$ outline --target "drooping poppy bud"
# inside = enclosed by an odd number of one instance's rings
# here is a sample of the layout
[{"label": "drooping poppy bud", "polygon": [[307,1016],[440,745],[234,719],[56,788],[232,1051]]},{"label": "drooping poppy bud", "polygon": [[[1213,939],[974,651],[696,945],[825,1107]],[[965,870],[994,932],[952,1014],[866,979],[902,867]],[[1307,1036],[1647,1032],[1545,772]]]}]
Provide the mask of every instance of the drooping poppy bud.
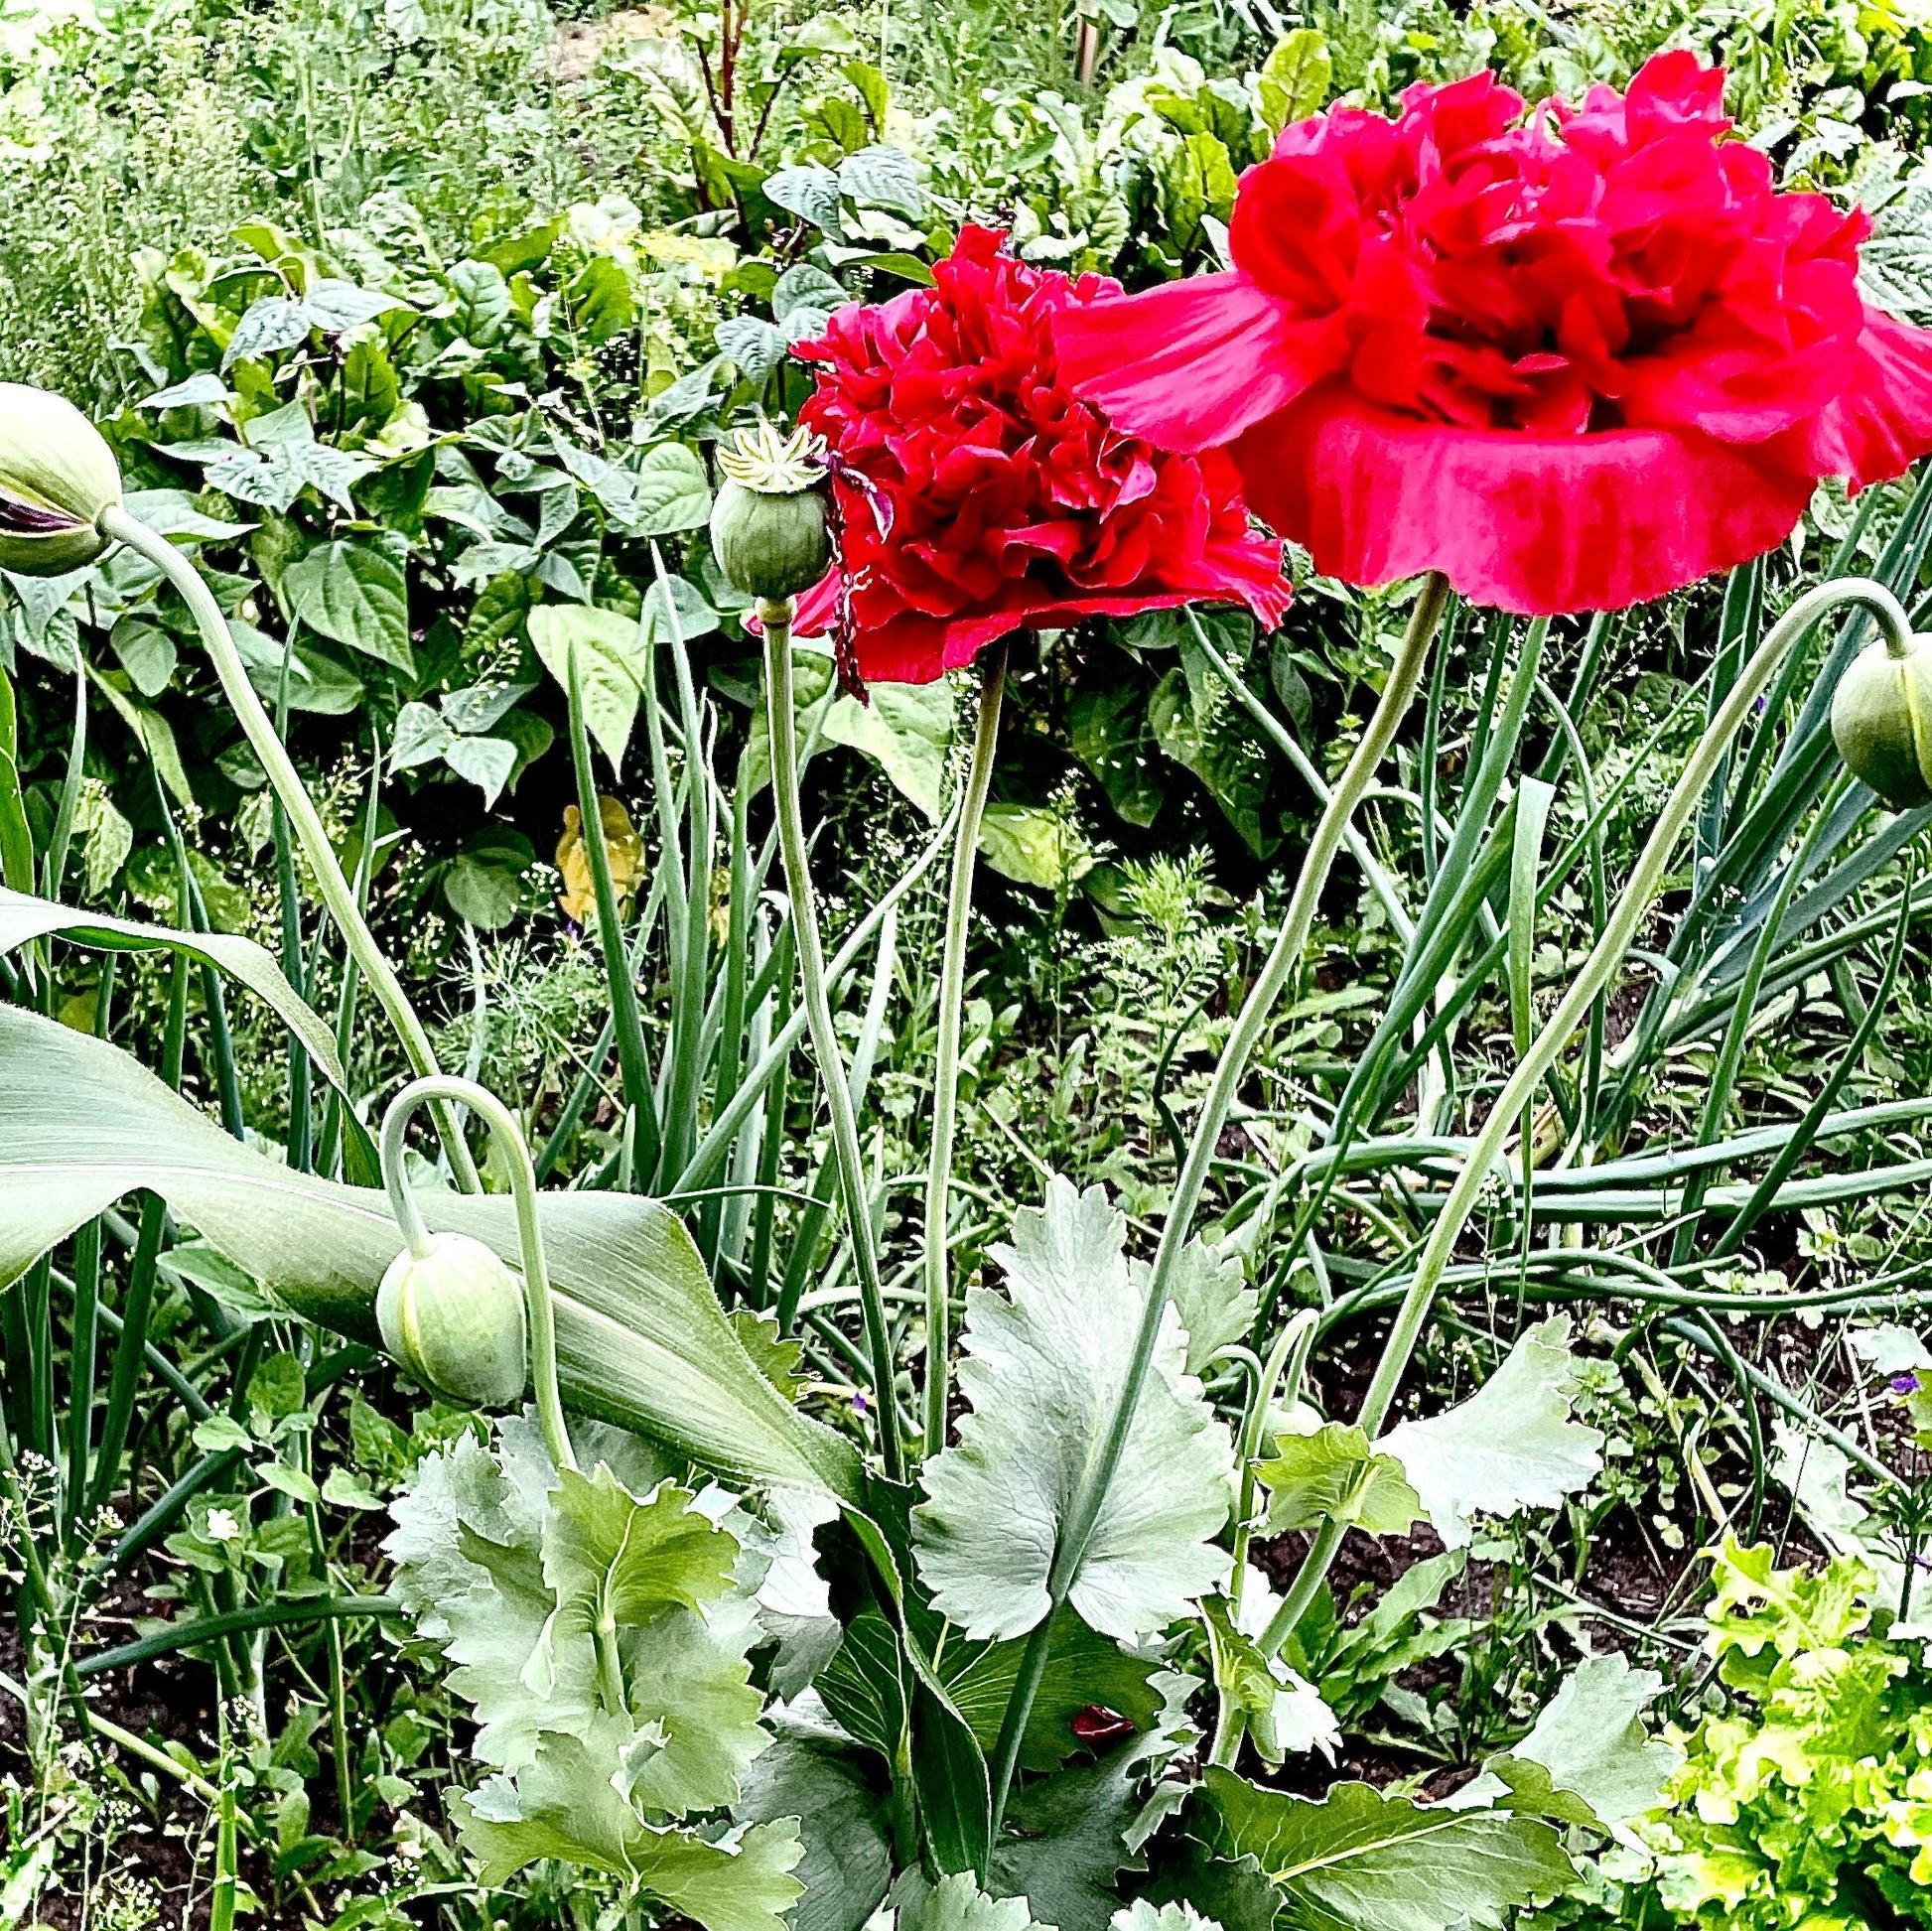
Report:
[{"label": "drooping poppy bud", "polygon": [[715,501],[710,527],[713,549],[728,578],[746,595],[776,603],[808,589],[823,577],[831,560],[822,440],[801,427],[785,439],[769,424],[720,445],[719,464],[727,478]]},{"label": "drooping poppy bud", "polygon": [[0,382],[0,568],[31,576],[60,576],[90,563],[108,544],[95,525],[100,514],[122,501],[121,480],[115,459],[105,440],[81,412],[63,397],[26,385]]},{"label": "drooping poppy bud", "polygon": [[385,1347],[416,1379],[444,1398],[474,1407],[500,1408],[515,1402],[525,1389],[527,1341],[525,1302],[521,1281],[488,1246],[467,1235],[446,1232],[432,1235],[429,1253],[419,1257],[407,1249],[389,1266],[378,1289],[376,1312]]},{"label": "drooping poppy bud", "polygon": [[1932,802],[1932,637],[1917,635],[1906,653],[1895,655],[1888,642],[1876,642],[1863,651],[1842,676],[1834,695],[1831,719],[1834,738],[1846,766],[1897,811]]}]

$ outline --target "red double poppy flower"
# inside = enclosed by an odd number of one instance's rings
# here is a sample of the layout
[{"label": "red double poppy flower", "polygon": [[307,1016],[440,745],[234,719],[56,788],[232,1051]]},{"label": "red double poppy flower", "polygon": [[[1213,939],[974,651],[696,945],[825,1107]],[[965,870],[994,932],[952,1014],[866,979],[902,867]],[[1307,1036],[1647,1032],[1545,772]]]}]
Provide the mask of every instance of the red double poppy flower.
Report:
[{"label": "red double poppy flower", "polygon": [[1732,137],[1722,107],[1724,73],[1681,52],[1649,61],[1622,95],[1607,86],[1534,111],[1490,74],[1407,91],[1399,118],[1341,107],[1287,128],[1269,159],[1244,175],[1229,230],[1234,270],[1065,312],[1054,324],[1062,375],[1124,431],[1180,452],[1231,451],[1256,513],[1311,551],[1319,571],[1369,586],[1436,569],[1471,599],[1530,615],[1616,608],[1650,599],[1766,551],[1791,532],[1820,478],[1841,476],[1855,487],[1895,476],[1932,447],[1932,337],[1866,304],[1856,283],[1866,219],[1816,195],[1777,192],[1766,156]]},{"label": "red double poppy flower", "polygon": [[1011,256],[998,233],[969,225],[934,271],[935,283],[882,305],[838,310],[824,336],[794,349],[818,368],[818,387],[799,417],[829,443],[842,521],[841,568],[802,599],[794,621],[802,634],[843,624],[859,676],[870,681],[928,682],[1017,627],[1065,627],[1088,616],[1131,614],[1197,600],[1242,603],[1271,627],[1289,603],[1279,545],[1251,531],[1234,463],[1223,452],[1176,456],[1116,432],[1060,378],[1050,331],[1053,320],[1120,292],[1115,282],[1037,269]]}]

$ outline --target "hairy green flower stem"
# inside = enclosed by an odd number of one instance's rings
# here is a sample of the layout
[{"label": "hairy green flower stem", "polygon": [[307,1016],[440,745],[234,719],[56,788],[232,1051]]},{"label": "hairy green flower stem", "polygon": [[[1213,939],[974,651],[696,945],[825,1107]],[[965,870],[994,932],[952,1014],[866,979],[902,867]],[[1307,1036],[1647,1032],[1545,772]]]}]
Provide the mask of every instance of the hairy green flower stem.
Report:
[{"label": "hairy green flower stem", "polygon": [[538,1214],[536,1181],[530,1154],[516,1119],[490,1091],[472,1081],[450,1075],[434,1075],[414,1080],[397,1094],[385,1113],[380,1140],[380,1165],[392,1211],[412,1256],[421,1261],[434,1253],[433,1239],[405,1175],[406,1133],[411,1116],[425,1103],[456,1103],[467,1107],[483,1120],[503,1155],[518,1228],[530,1354],[530,1370],[540,1427],[550,1457],[559,1472],[576,1469],[561,1401],[553,1305]]},{"label": "hairy green flower stem", "polygon": [[1263,1030],[1280,997],[1300,969],[1317,903],[1350,822],[1413,700],[1450,590],[1446,578],[1433,572],[1424,580],[1379,702],[1314,830],[1279,935],[1232,1028],[1181,1167],[1153,1267],[1135,1346],[1103,1445],[1070,1504],[1048,1579],[1049,1608],[1030,1637],[1002,1723],[992,1770],[994,1838],[996,1843],[1021,1747],[1049,1654],[1053,1624],[1079,1574],[1105,1498],[1118,1466],[1156,1348],[1173,1282],[1225,1123]]},{"label": "hairy green flower stem", "polygon": [[[356,964],[382,1004],[417,1074],[433,1078],[440,1070],[427,1033],[367,925],[315,807],[245,670],[220,610],[193,562],[179,548],[115,505],[103,510],[97,522],[101,535],[119,541],[157,567],[183,599],[195,620],[229,704],[301,843],[325,900]],[[455,1111],[439,1099],[435,1110],[438,1130],[455,1176],[465,1191],[481,1191],[481,1181]]]},{"label": "hairy green flower stem", "polygon": [[924,1273],[926,1308],[926,1380],[924,1392],[924,1455],[933,1457],[945,1448],[949,1389],[949,1298],[948,1205],[955,1135],[959,1047],[972,892],[979,835],[996,756],[1010,643],[1004,636],[985,651],[976,736],[953,854],[940,981],[931,1142],[924,1204]]},{"label": "hairy green flower stem", "polygon": [[791,634],[794,599],[759,600],[757,609],[763,634],[773,800],[794,930],[804,1012],[831,1123],[835,1157],[858,1279],[872,1375],[882,1466],[889,1479],[902,1480],[904,1464],[896,1390],[895,1361],[855,1113],[829,1001],[825,962],[803,827],[796,745]]},{"label": "hairy green flower stem", "polygon": [[[1849,579],[1818,586],[1799,598],[1772,629],[1718,708],[1658,818],[1609,920],[1569,991],[1492,1105],[1431,1231],[1355,1422],[1373,1442],[1380,1434],[1454,1251],[1486,1178],[1535,1090],[1587,1017],[1592,1004],[1611,980],[1648,913],[1679,838],[1752,706],[1787,654],[1826,614],[1846,604],[1861,604],[1872,615],[1893,650],[1909,646],[1910,621],[1889,591],[1869,579]],[[1286,1597],[1263,1636],[1262,1649],[1270,1658],[1279,1653],[1323,1583],[1347,1528],[1331,1519],[1319,1529]]]}]

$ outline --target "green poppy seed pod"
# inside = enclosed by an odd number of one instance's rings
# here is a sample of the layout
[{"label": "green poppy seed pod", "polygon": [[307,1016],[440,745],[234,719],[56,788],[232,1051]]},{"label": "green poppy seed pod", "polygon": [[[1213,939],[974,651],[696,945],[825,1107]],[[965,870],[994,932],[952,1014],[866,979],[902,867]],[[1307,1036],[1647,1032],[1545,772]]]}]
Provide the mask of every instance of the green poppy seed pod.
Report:
[{"label": "green poppy seed pod", "polygon": [[726,479],[715,500],[710,527],[713,550],[728,579],[743,593],[777,604],[808,589],[823,576],[830,563],[832,549],[825,490],[824,443],[803,427],[783,438],[768,424],[720,445],[719,462]]},{"label": "green poppy seed pod", "polygon": [[96,525],[101,513],[122,501],[121,480],[115,459],[105,440],[81,412],[64,398],[26,385],[0,382],[0,568],[30,576],[60,576],[93,561],[107,546]]},{"label": "green poppy seed pod", "polygon": [[376,1313],[385,1347],[415,1378],[444,1398],[478,1408],[503,1408],[517,1401],[526,1386],[526,1312],[522,1282],[489,1247],[467,1235],[447,1232],[432,1235],[429,1252],[421,1257],[406,1249],[387,1269],[377,1292]]},{"label": "green poppy seed pod", "polygon": [[797,493],[763,492],[728,478],[716,498],[710,526],[713,549],[727,577],[742,593],[757,598],[778,603],[809,588],[823,576],[830,562],[831,546],[824,499],[816,486]]},{"label": "green poppy seed pod", "polygon": [[1886,642],[1873,643],[1859,656],[1840,679],[1832,706],[1832,734],[1846,766],[1896,811],[1932,802],[1932,637],[1919,635],[1904,655],[1894,655]]}]

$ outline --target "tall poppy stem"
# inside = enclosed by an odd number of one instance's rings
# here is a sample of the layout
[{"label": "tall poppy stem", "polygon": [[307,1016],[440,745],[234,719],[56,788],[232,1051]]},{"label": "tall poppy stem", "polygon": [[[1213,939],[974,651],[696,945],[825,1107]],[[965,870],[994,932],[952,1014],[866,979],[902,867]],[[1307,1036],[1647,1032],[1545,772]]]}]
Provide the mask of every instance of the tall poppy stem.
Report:
[{"label": "tall poppy stem", "polygon": [[946,1442],[949,1385],[949,1302],[948,1205],[956,1124],[958,1068],[967,947],[978,841],[997,750],[1009,649],[1004,637],[989,647],[983,658],[977,730],[956,838],[950,882],[940,983],[931,1140],[924,1205],[924,1270],[926,1312],[926,1368],[923,1450],[927,1457],[940,1453]]},{"label": "tall poppy stem", "polygon": [[1450,589],[1446,577],[1434,572],[1425,578],[1378,705],[1316,824],[1278,938],[1235,1021],[1185,1154],[1156,1257],[1131,1358],[1101,1449],[1070,1504],[1048,1580],[1049,1608],[1029,1639],[996,1747],[992,1789],[996,1839],[1034,1702],[1046,1666],[1054,1620],[1077,1579],[1109,1487],[1118,1467],[1152,1362],[1173,1279],[1229,1113],[1268,1019],[1302,963],[1314,912],[1346,830],[1415,696]]},{"label": "tall poppy stem", "polygon": [[759,600],[758,614],[763,632],[769,744],[775,816],[791,908],[806,1021],[831,1122],[834,1152],[858,1278],[877,1411],[881,1461],[889,1479],[902,1478],[903,1454],[897,1402],[895,1362],[853,1101],[831,1012],[821,936],[802,821],[795,734],[791,634],[794,599]]},{"label": "tall poppy stem", "polygon": [[[427,1033],[367,925],[315,807],[269,716],[251,684],[220,610],[193,562],[174,545],[116,505],[104,511],[97,522],[101,535],[117,540],[156,566],[185,602],[194,617],[228,703],[269,779],[310,864],[324,899],[353,959],[381,1003],[417,1075],[436,1076],[440,1070]],[[481,1181],[454,1109],[439,1099],[434,1110],[439,1134],[459,1184],[468,1191],[481,1191]]]},{"label": "tall poppy stem", "polygon": [[[1796,601],[1746,664],[1697,746],[1657,820],[1608,922],[1557,1011],[1520,1060],[1472,1143],[1425,1245],[1355,1422],[1371,1442],[1379,1437],[1432,1308],[1433,1301],[1489,1172],[1529,1101],[1617,970],[1649,911],[1679,838],[1732,740],[1787,652],[1829,612],[1850,602],[1864,605],[1894,648],[1909,644],[1910,621],[1890,592],[1871,580],[1849,579],[1816,587]],[[1265,1655],[1279,1654],[1320,1586],[1346,1534],[1346,1525],[1331,1519],[1322,1525],[1261,1642]]]}]

